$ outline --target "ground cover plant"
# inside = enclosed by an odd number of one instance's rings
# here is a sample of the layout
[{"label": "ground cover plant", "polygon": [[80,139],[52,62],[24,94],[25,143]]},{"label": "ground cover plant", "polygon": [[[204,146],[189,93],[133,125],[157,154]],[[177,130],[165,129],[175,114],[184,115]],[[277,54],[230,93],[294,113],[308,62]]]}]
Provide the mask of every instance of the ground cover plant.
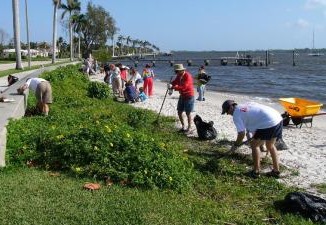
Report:
[{"label": "ground cover plant", "polygon": [[[159,124],[153,123],[156,119],[156,114],[150,111],[137,109],[127,104],[112,101],[111,90],[104,84],[90,83],[84,75],[78,72],[78,66],[68,66],[42,75],[50,81],[53,87],[54,100],[49,117],[32,115],[19,120],[10,121],[8,128],[7,159],[8,167],[0,171],[0,181],[2,185],[0,192],[0,224],[7,224],[312,224],[312,222],[296,215],[283,214],[275,208],[273,202],[282,199],[290,190],[273,179],[263,177],[257,180],[252,180],[243,174],[252,163],[250,158],[236,154],[217,160],[215,156],[227,150],[225,146],[188,138],[176,132],[174,118],[162,117]],[[98,182],[103,186],[99,191],[91,192],[82,189],[82,185],[88,181]],[[34,96],[30,95],[28,101],[29,112],[33,112],[35,101]]]}]

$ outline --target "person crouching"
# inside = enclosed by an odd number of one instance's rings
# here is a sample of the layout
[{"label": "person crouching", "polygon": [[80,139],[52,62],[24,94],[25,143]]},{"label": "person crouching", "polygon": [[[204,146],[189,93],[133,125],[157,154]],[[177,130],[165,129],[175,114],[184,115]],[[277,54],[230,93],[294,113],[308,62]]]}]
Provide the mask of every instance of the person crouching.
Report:
[{"label": "person crouching", "polygon": [[138,96],[137,91],[135,87],[132,82],[133,81],[128,81],[127,83],[126,81],[126,86],[124,92],[125,102],[129,103],[132,102],[130,103],[135,103]]}]

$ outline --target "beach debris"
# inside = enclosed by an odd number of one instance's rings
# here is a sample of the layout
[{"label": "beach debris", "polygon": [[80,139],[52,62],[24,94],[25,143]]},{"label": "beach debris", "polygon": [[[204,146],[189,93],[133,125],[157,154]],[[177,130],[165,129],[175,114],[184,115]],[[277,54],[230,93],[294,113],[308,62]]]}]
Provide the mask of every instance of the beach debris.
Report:
[{"label": "beach debris", "polygon": [[11,102],[15,102],[15,100],[13,99],[9,99],[3,96],[0,97],[0,102],[8,103]]},{"label": "beach debris", "polygon": [[83,187],[84,189],[93,191],[94,190],[99,190],[101,188],[100,184],[96,183],[85,183]]},{"label": "beach debris", "polygon": [[49,172],[49,176],[54,177],[59,177],[61,174],[58,172]]}]

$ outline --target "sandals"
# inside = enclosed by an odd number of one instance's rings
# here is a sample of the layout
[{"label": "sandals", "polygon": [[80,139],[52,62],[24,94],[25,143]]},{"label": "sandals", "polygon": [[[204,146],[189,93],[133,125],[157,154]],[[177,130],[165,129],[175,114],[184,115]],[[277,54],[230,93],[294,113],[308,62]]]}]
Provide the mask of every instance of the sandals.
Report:
[{"label": "sandals", "polygon": [[279,171],[275,171],[274,169],[269,172],[267,173],[266,174],[267,177],[272,177],[277,179],[280,178],[280,172]]},{"label": "sandals", "polygon": [[260,177],[260,173],[253,170],[251,171],[249,171],[246,175],[250,177],[251,178],[256,179]]},{"label": "sandals", "polygon": [[183,128],[182,128],[177,131],[180,133],[185,133],[187,131]]}]

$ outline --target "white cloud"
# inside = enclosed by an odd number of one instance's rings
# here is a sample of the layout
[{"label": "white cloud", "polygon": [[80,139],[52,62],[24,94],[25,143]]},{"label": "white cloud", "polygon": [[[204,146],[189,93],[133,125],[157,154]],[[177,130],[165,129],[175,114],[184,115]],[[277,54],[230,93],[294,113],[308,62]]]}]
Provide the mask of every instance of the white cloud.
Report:
[{"label": "white cloud", "polygon": [[326,7],[326,0],[307,0],[304,7],[306,8],[304,9],[313,9]]},{"label": "white cloud", "polygon": [[309,25],[309,22],[303,19],[297,19],[299,20],[295,23],[295,27],[296,26],[300,28],[304,28],[309,27],[310,23]]}]

